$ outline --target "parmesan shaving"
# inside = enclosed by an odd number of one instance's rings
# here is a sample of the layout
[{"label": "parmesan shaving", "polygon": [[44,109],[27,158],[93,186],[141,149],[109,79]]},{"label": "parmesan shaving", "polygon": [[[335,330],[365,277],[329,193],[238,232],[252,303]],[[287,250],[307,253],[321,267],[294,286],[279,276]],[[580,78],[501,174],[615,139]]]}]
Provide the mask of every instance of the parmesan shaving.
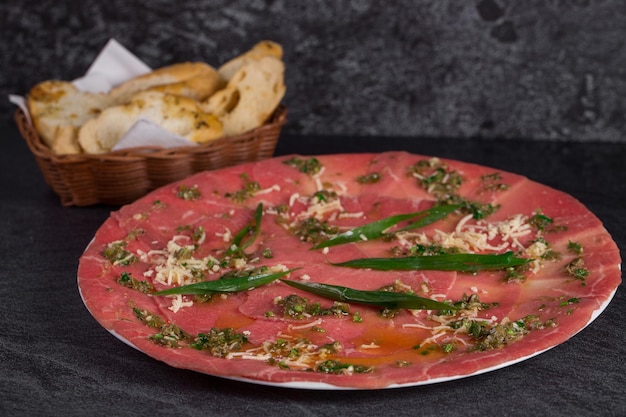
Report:
[{"label": "parmesan shaving", "polygon": [[289,329],[296,330],[306,329],[312,327],[319,325],[320,325],[324,322],[321,318],[316,319],[318,320],[301,325],[296,326],[294,325],[289,325]]},{"label": "parmesan shaving", "polygon": [[182,308],[186,307],[190,307],[193,305],[193,301],[189,300],[190,301],[183,301],[182,295],[178,294],[177,296],[176,294],[172,300],[172,303],[170,307],[167,308],[175,313],[176,313]]},{"label": "parmesan shaving", "polygon": [[215,235],[222,238],[224,242],[229,242],[232,238],[232,233],[226,226],[225,228],[225,232],[221,233],[220,232],[216,232]]},{"label": "parmesan shaving", "polygon": [[339,218],[362,218],[364,217],[364,213],[362,212],[351,213],[349,212],[343,212],[338,215]]},{"label": "parmesan shaving", "polygon": [[270,193],[274,191],[280,191],[281,189],[281,187],[277,184],[275,184],[270,187],[263,189],[260,190],[255,192],[255,195],[261,195]]}]

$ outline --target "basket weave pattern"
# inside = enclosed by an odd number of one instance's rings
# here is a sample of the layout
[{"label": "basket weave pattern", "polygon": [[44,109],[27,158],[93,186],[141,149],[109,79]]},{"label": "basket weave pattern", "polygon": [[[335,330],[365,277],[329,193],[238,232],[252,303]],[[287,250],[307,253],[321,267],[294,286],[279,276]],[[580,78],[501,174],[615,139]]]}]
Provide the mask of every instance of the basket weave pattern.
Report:
[{"label": "basket weave pattern", "polygon": [[163,185],[182,179],[194,173],[272,157],[282,128],[286,121],[287,109],[281,106],[275,112],[271,118],[265,125],[238,136],[222,138],[202,145],[163,149],[159,147],[145,147],[126,149],[98,155],[81,154],[77,155],[55,155],[42,140],[22,110],[18,109],[14,116],[20,132],[34,156],[46,182],[60,198],[62,206],[87,206],[97,204],[121,205],[132,201]]}]

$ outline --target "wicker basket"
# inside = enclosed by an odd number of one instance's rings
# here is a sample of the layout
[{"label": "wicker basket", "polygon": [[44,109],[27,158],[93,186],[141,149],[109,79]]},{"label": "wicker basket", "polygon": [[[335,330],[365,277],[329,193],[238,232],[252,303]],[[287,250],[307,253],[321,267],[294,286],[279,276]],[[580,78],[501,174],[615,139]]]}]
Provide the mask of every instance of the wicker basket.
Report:
[{"label": "wicker basket", "polygon": [[202,145],[164,149],[160,147],[146,147],[126,149],[98,155],[57,155],[44,143],[23,112],[19,108],[14,115],[21,134],[34,155],[45,180],[60,197],[62,206],[87,206],[97,204],[121,205],[133,201],[158,187],[183,178],[200,171],[216,169],[240,163],[265,159],[273,156],[281,129],[286,121],[287,109],[281,105],[265,125],[239,136],[223,138]]}]

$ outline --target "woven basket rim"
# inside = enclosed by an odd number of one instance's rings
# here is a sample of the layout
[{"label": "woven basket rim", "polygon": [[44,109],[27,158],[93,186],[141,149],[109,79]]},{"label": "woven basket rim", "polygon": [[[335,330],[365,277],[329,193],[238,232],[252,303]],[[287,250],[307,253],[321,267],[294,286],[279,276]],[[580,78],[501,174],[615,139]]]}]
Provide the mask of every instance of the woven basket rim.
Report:
[{"label": "woven basket rim", "polygon": [[[158,187],[204,170],[211,170],[246,162],[250,162],[272,157],[282,128],[286,121],[287,108],[281,104],[264,125],[239,135],[220,138],[203,144],[166,148],[158,146],[146,146],[124,149],[101,154],[92,154],[56,155],[42,139],[24,112],[18,108],[15,113],[15,120],[22,137],[33,154],[45,181],[61,199],[62,206],[87,206],[95,204],[124,204],[137,198]],[[116,181],[122,181],[117,184],[110,184]]]},{"label": "woven basket rim", "polygon": [[[76,163],[91,160],[127,160],[134,157],[143,158],[148,154],[152,157],[158,157],[172,155],[179,153],[188,153],[203,152],[205,148],[231,144],[235,140],[239,140],[254,136],[261,131],[277,127],[282,127],[286,122],[287,108],[280,104],[265,124],[254,129],[237,136],[224,137],[202,144],[166,148],[159,146],[146,146],[127,148],[100,154],[89,154],[85,153],[60,155],[54,153],[50,147],[44,143],[41,137],[35,129],[27,116],[21,108],[17,109],[14,116],[22,136],[26,141],[31,151],[40,157],[48,159],[55,163]],[[29,132],[24,132],[25,123],[29,124],[31,128]]]}]

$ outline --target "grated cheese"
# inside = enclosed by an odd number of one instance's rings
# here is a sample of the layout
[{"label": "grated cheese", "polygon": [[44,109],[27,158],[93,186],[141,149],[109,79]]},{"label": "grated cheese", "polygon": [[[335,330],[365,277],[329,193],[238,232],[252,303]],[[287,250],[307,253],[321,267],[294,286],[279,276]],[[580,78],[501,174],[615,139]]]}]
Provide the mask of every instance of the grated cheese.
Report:
[{"label": "grated cheese", "polygon": [[255,195],[261,195],[270,193],[274,191],[280,191],[281,189],[281,187],[277,184],[276,184],[269,187],[255,192]]},{"label": "grated cheese", "polygon": [[232,232],[226,226],[225,228],[225,232],[221,233],[220,232],[216,232],[215,235],[222,238],[224,242],[229,242],[232,238]]},{"label": "grated cheese", "polygon": [[374,342],[370,342],[369,344],[364,344],[360,345],[360,348],[365,349],[380,349],[378,348],[382,347]]},{"label": "grated cheese", "polygon": [[347,212],[341,212],[343,213],[339,213],[338,217],[341,218],[362,218],[364,217],[364,213],[362,212],[357,212],[353,213]]},{"label": "grated cheese", "polygon": [[289,325],[289,329],[296,330],[298,330],[310,328],[315,326],[320,325],[324,322],[323,321],[320,317],[314,321],[301,325]]},{"label": "grated cheese", "polygon": [[172,305],[167,308],[175,313],[176,313],[182,308],[186,307],[190,307],[193,305],[193,301],[189,300],[190,301],[183,301],[183,297],[179,294],[180,295],[175,295],[172,301]]}]

